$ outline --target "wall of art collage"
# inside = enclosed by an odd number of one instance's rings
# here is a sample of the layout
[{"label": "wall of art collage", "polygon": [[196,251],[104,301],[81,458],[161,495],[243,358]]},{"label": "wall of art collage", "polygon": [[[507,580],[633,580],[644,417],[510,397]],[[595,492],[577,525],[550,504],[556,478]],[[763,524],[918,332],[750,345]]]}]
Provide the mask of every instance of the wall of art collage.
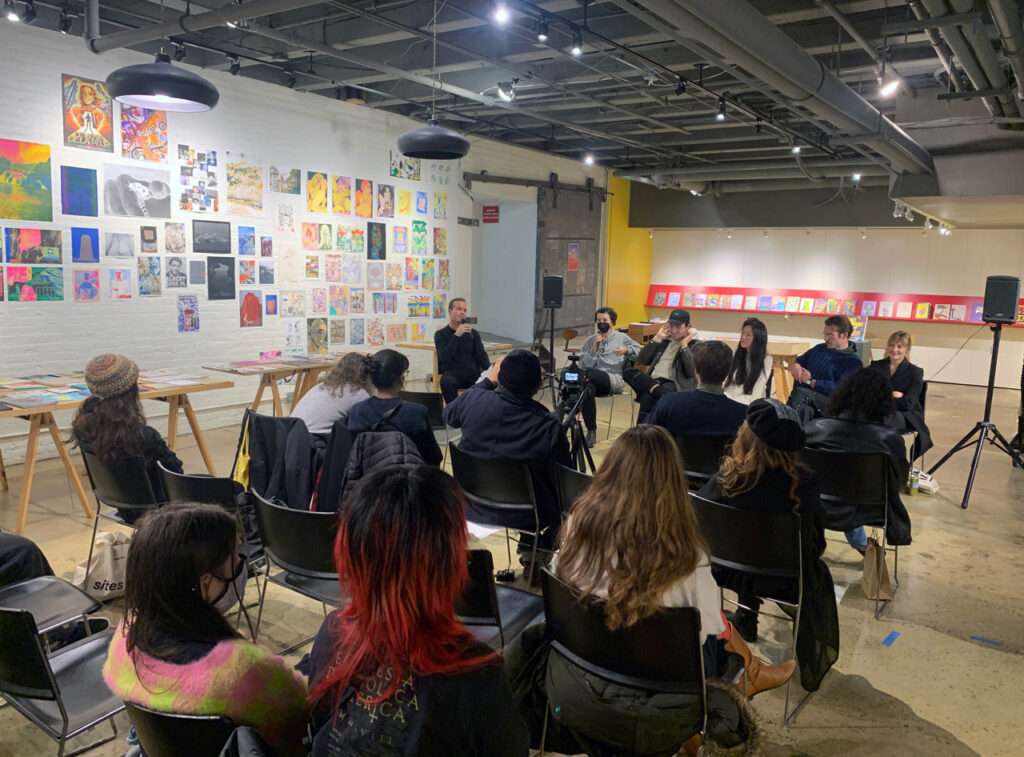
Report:
[{"label": "wall of art collage", "polygon": [[[101,82],[111,70],[150,58],[127,50],[92,56],[79,40],[21,25],[0,26],[0,66],[5,72],[5,94],[18,107],[0,110],[0,226],[3,230],[0,375],[13,376],[78,370],[96,353],[115,350],[133,357],[143,369],[167,368],[193,372],[201,366],[256,358],[265,351],[334,352],[430,339],[444,322],[446,300],[456,294],[472,298],[472,232],[456,218],[473,216],[472,196],[458,185],[464,170],[542,179],[556,170],[564,181],[606,183],[603,170],[478,138],[461,162],[408,161],[396,152],[396,137],[421,122],[211,70],[201,72],[222,92],[219,106],[207,114],[164,113],[120,106],[108,98]],[[234,390],[196,398],[197,407],[228,408],[250,400],[255,387],[245,380]],[[425,375],[431,368],[429,352],[411,351],[414,375]]]}]

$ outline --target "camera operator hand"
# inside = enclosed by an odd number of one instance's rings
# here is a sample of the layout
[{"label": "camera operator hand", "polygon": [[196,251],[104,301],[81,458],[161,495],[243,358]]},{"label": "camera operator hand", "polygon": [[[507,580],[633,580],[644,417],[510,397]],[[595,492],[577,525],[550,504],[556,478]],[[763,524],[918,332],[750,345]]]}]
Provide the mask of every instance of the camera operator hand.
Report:
[{"label": "camera operator hand", "polygon": [[501,356],[492,364],[488,376],[488,380],[493,384],[498,385],[498,375],[501,364],[505,356]]}]

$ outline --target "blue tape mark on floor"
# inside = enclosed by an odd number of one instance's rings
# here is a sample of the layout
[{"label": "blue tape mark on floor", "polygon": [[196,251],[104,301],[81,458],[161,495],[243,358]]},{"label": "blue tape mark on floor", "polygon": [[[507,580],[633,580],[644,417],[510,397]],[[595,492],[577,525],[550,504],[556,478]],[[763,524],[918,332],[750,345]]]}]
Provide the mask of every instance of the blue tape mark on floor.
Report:
[{"label": "blue tape mark on floor", "polygon": [[888,647],[891,646],[900,635],[900,633],[892,630],[882,642],[883,645]]},{"label": "blue tape mark on floor", "polygon": [[985,644],[993,646],[1002,646],[1001,642],[993,640],[978,636],[972,636],[968,637],[972,640]]}]

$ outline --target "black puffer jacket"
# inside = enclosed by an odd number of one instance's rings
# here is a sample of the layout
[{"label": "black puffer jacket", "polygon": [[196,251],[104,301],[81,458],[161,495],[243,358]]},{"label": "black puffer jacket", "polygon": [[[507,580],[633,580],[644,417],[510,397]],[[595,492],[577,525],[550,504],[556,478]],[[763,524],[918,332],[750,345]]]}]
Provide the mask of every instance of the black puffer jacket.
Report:
[{"label": "black puffer jacket", "polygon": [[367,431],[361,433],[356,437],[348,457],[341,497],[338,504],[339,510],[346,497],[362,478],[379,468],[386,466],[390,467],[400,465],[423,465],[424,461],[416,446],[410,438],[404,434],[396,431],[382,432]]}]

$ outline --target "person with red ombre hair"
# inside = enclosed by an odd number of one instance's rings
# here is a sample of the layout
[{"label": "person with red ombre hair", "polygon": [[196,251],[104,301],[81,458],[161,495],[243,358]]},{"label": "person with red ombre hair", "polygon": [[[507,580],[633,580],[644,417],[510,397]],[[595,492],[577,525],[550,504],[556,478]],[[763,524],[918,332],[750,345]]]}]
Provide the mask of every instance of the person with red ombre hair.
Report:
[{"label": "person with red ombre hair", "polygon": [[343,595],[350,597],[349,605],[330,614],[321,628],[310,656],[310,688],[319,726],[313,741],[313,757],[365,754],[385,755],[527,757],[529,733],[514,704],[502,662],[492,649],[476,641],[456,617],[453,602],[468,584],[467,531],[462,494],[455,480],[443,472],[428,466],[399,466],[377,471],[365,478],[342,504],[335,548],[335,562]]}]

